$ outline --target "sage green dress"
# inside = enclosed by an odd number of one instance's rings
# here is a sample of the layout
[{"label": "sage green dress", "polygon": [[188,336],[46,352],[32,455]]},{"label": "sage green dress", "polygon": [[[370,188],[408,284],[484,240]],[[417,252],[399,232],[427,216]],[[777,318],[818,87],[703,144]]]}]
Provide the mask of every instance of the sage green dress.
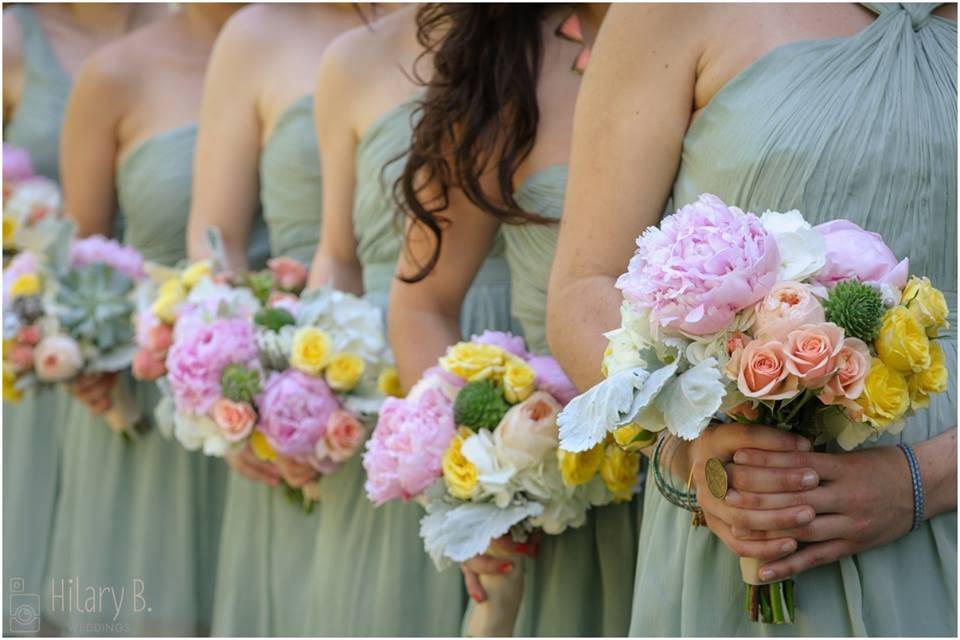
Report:
[{"label": "sage green dress", "polygon": [[[629,627],[641,498],[638,494],[631,502],[590,510],[585,525],[556,536],[543,536],[537,559],[525,559],[524,595],[514,636],[624,636]],[[521,323],[529,350],[541,354],[549,354],[546,336],[546,297],[550,271],[556,247],[559,225],[525,224],[501,226],[511,275],[513,316]],[[552,165],[532,174],[517,190],[515,197],[521,209],[560,221],[567,175],[567,165]]]},{"label": "sage green dress", "polygon": [[[227,468],[222,460],[186,451],[176,440],[166,438],[151,424],[158,395],[156,384],[125,381],[132,388],[151,429],[128,442],[75,402],[64,438],[61,493],[44,597],[56,605],[50,616],[65,635],[203,635],[209,632]],[[146,259],[170,266],[185,258],[185,232],[189,212],[196,125],[186,125],[149,138],[129,153],[115,173],[119,208],[125,220],[124,243],[139,249]],[[110,601],[90,608],[84,599],[87,587],[127,589],[118,615]],[[79,580],[81,610],[55,598],[71,587],[74,594]],[[251,263],[262,263],[266,253],[266,243],[251,252]]]},{"label": "sage green dress", "polygon": [[[439,573],[425,552],[419,534],[419,522],[424,510],[416,503],[391,502],[375,508],[365,495],[361,456],[356,456],[323,482],[322,493],[322,518],[316,543],[314,604],[308,613],[308,629],[320,636],[458,636],[466,604],[462,575],[455,567]],[[407,101],[384,114],[363,134],[356,151],[356,183],[353,222],[366,296],[385,311],[401,244],[401,230],[390,190],[402,167],[402,161],[390,162],[408,149],[414,103]],[[467,297],[461,316],[461,328],[465,336],[488,329],[511,330],[508,269],[498,247],[482,268]]]},{"label": "sage green dress", "polygon": [[[306,623],[306,613],[313,605],[313,584],[315,577],[306,567],[313,567],[313,552],[322,509],[318,506],[309,516],[298,506],[290,503],[280,489],[231,473],[229,477],[220,547],[212,632],[216,636],[299,636],[312,635]],[[263,215],[270,233],[271,253],[276,256],[289,256],[309,265],[319,239],[321,220],[321,175],[313,116],[313,96],[308,95],[293,103],[279,118],[260,156],[260,190]]]},{"label": "sage green dress", "polygon": [[[751,212],[799,210],[814,224],[842,217],[881,234],[897,256],[910,258],[911,273],[927,276],[948,295],[952,328],[941,341],[950,375],[949,392],[932,398],[931,407],[908,420],[903,433],[864,446],[921,442],[956,425],[957,145],[957,23],[930,14],[935,5],[871,5],[877,20],[854,37],[792,43],[776,48],[748,67],[720,90],[687,132],[672,199],[680,207],[706,191]],[[648,480],[631,624],[631,635],[957,636],[957,512],[931,518],[919,529],[895,541],[802,573],[796,580],[797,623],[775,626],[747,622],[737,558],[706,528],[691,528],[689,513],[667,503]]]},{"label": "sage green dress", "polygon": [[[59,483],[58,441],[68,399],[61,389],[45,389],[31,392],[17,404],[3,402],[3,567],[2,608],[4,621],[9,620],[10,593],[17,590],[30,595],[41,593],[56,508]],[[3,130],[3,141],[29,151],[35,172],[58,181],[59,143],[65,105],[73,82],[58,60],[32,6],[19,4],[3,10],[16,16],[22,30],[24,81],[20,103]],[[21,579],[20,585],[13,584],[15,579]]]}]

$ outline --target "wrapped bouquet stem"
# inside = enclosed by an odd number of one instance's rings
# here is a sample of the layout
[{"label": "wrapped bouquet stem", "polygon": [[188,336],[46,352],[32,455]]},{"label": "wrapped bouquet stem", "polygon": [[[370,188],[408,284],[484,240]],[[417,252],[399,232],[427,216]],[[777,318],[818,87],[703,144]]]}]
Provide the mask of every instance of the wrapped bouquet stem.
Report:
[{"label": "wrapped bouquet stem", "polygon": [[745,607],[750,621],[777,624],[788,624],[793,622],[795,618],[794,583],[792,578],[782,581],[771,583],[765,583],[759,579],[759,570],[764,561],[754,558],[740,558],[740,566],[742,578],[746,586],[745,593]]},{"label": "wrapped bouquet stem", "polygon": [[[524,586],[524,573],[522,563],[517,561],[512,570],[504,574],[480,574],[479,580],[488,598],[483,602],[474,604],[466,624],[465,633],[468,637],[512,637],[523,594]],[[515,555],[495,544],[491,544],[484,554],[489,556],[506,560],[515,559]]]}]

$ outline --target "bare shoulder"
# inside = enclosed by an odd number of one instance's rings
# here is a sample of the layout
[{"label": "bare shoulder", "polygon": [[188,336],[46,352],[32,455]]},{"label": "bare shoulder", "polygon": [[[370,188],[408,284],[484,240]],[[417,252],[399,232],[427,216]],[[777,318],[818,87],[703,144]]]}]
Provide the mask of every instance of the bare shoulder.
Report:
[{"label": "bare shoulder", "polygon": [[3,18],[2,33],[3,43],[2,47],[4,59],[3,65],[5,69],[17,68],[21,63],[22,59],[23,41],[23,30],[19,19],[14,11],[6,8],[3,12]]}]

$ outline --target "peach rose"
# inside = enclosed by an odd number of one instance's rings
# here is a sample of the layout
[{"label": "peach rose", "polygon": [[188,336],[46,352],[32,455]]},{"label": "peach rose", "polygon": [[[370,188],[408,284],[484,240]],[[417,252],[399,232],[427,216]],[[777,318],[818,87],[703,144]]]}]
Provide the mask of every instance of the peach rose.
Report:
[{"label": "peach rose", "polygon": [[736,331],[728,335],[726,345],[727,355],[731,356],[738,350],[746,346],[752,339],[746,334],[740,331]]},{"label": "peach rose", "polygon": [[16,344],[10,350],[10,354],[9,358],[15,371],[19,372],[26,371],[32,368],[34,363],[34,348],[29,344]]},{"label": "peach rose", "polygon": [[144,348],[158,354],[166,353],[173,341],[173,331],[171,326],[163,323],[157,322],[151,326],[147,333]]},{"label": "peach rose", "polygon": [[752,401],[747,401],[730,408],[727,412],[728,415],[734,418],[739,417],[749,421],[756,421],[759,417],[759,412],[758,410]]},{"label": "peach rose", "polygon": [[329,418],[324,438],[318,441],[315,453],[317,458],[321,460],[328,458],[338,463],[345,461],[355,454],[364,440],[365,431],[363,426],[352,412],[337,409]]},{"label": "peach rose", "polygon": [[786,366],[787,357],[782,343],[778,341],[765,342],[754,340],[735,353],[731,360],[731,365],[737,372],[738,389],[747,397],[765,400],[785,399],[796,395],[798,388],[798,379],[789,372]]},{"label": "peach rose", "polygon": [[837,356],[838,371],[826,384],[818,397],[823,403],[828,405],[839,404],[855,411],[858,406],[854,401],[862,395],[864,388],[864,380],[870,370],[871,364],[871,357],[869,348],[862,340],[850,337],[845,339]]},{"label": "peach rose", "polygon": [[27,325],[20,328],[17,337],[18,341],[33,346],[40,342],[42,336],[42,331],[37,325]]},{"label": "peach rose", "polygon": [[789,333],[785,347],[787,370],[799,379],[802,386],[811,389],[821,388],[838,371],[838,355],[844,343],[844,330],[833,323],[822,323],[817,325],[804,325]]},{"label": "peach rose", "polygon": [[296,291],[302,289],[306,283],[308,275],[308,271],[306,267],[297,260],[287,257],[277,257],[268,260],[267,265],[275,280],[278,287],[285,291]]},{"label": "peach rose", "polygon": [[225,439],[232,442],[240,441],[249,435],[255,425],[257,417],[256,413],[250,404],[245,402],[234,402],[224,397],[215,402],[212,408],[212,416]]},{"label": "peach rose", "polygon": [[754,332],[756,337],[785,342],[789,333],[803,325],[824,323],[825,319],[824,311],[820,302],[812,293],[809,286],[796,282],[787,281],[777,283],[766,297],[756,305]]},{"label": "peach rose", "polygon": [[62,382],[74,377],[82,369],[83,359],[79,345],[71,337],[61,334],[55,334],[42,339],[34,351],[34,369],[39,380],[47,382]]},{"label": "peach rose", "polygon": [[558,445],[558,428],[555,420],[562,408],[560,404],[546,392],[538,391],[529,396],[526,400],[512,407],[503,417],[493,433],[494,443],[500,458],[510,463],[519,470],[529,468],[541,463],[549,455],[554,455]]},{"label": "peach rose", "polygon": [[161,353],[157,353],[145,350],[140,350],[135,355],[132,364],[132,373],[135,378],[139,380],[150,381],[156,380],[166,374],[165,355]]}]

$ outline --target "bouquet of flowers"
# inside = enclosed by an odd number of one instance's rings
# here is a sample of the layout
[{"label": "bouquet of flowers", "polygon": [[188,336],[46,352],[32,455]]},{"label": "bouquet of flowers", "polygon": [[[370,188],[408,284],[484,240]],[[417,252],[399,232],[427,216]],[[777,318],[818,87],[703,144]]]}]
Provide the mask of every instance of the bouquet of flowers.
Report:
[{"label": "bouquet of flowers", "polygon": [[[583,525],[589,508],[631,498],[637,482],[640,458],[603,438],[583,454],[558,451],[557,414],[577,392],[553,358],[528,354],[522,338],[490,331],[450,347],[438,366],[429,370],[404,399],[387,398],[364,457],[367,496],[378,505],[388,500],[417,498],[427,507],[420,531],[425,547],[438,568],[485,553],[502,554],[492,541],[509,533],[519,543],[527,540],[536,529],[552,535]],[[523,572],[515,571],[506,576],[481,576],[489,600],[473,608],[466,635],[511,635],[522,594]]]},{"label": "bouquet of flowers", "polygon": [[35,174],[27,151],[4,143],[3,149],[3,252],[6,259],[24,250],[44,251],[50,239],[56,236],[55,227],[63,223],[61,216],[61,197],[57,185],[47,178]]},{"label": "bouquet of flowers", "polygon": [[[637,238],[638,250],[616,285],[624,294],[620,328],[606,334],[609,344],[603,361],[605,380],[571,402],[558,418],[562,448],[581,452],[603,440],[609,430],[649,444],[662,429],[686,440],[696,439],[714,419],[769,425],[799,433],[819,445],[834,442],[846,450],[886,432],[898,433],[910,411],[927,406],[930,394],[946,391],[947,377],[943,351],[934,339],[945,325],[948,311],[944,296],[925,278],[908,278],[908,260],[898,261],[879,235],[865,231],[848,220],[835,220],[812,228],[798,211],[754,215],[729,206],[713,195],[703,195]],[[793,582],[762,584],[757,575],[759,562],[744,558],[740,564],[747,587],[747,607],[751,620],[778,623],[794,619]],[[726,478],[719,478],[717,498],[723,499]]]},{"label": "bouquet of flowers", "polygon": [[[144,277],[143,260],[136,250],[100,236],[71,241],[73,225],[62,226],[44,256],[28,251],[18,254],[4,273],[4,398],[16,399],[23,391],[36,385],[66,382],[83,373],[119,372],[130,366],[135,348],[131,318],[135,307],[133,296],[136,285]],[[106,422],[115,431],[129,435],[140,421],[140,411],[122,382],[114,386],[112,407],[105,415]]]}]

